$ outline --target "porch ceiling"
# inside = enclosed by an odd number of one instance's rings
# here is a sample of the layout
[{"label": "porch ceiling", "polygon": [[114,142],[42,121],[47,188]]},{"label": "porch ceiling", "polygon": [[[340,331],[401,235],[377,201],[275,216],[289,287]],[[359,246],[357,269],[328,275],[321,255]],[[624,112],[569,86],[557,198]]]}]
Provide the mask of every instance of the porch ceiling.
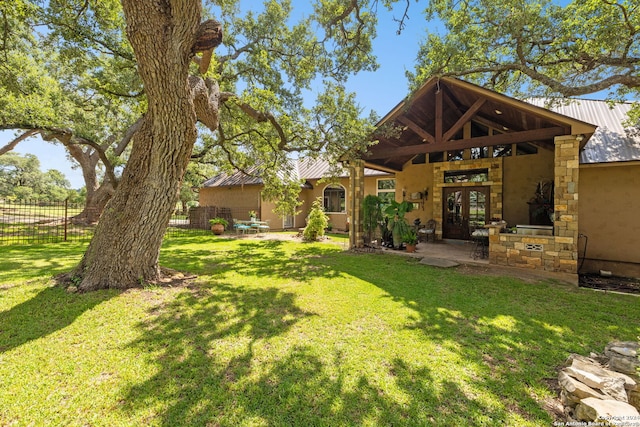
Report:
[{"label": "porch ceiling", "polygon": [[400,171],[404,164],[419,154],[527,142],[552,150],[554,137],[561,135],[585,134],[584,145],[595,130],[595,126],[514,99],[463,81],[451,78],[431,78],[410,98],[402,102],[380,121],[375,137],[379,142],[370,148],[363,158],[369,167]]}]

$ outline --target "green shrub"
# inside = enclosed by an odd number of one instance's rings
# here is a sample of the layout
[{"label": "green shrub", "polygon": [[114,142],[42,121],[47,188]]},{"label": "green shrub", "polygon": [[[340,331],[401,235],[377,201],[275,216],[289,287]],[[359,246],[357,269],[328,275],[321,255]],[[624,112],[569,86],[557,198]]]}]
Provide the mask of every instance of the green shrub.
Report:
[{"label": "green shrub", "polygon": [[323,236],[328,225],[328,218],[325,214],[320,197],[313,202],[311,210],[308,217],[307,225],[303,232],[303,239],[306,241],[316,241],[318,238]]}]

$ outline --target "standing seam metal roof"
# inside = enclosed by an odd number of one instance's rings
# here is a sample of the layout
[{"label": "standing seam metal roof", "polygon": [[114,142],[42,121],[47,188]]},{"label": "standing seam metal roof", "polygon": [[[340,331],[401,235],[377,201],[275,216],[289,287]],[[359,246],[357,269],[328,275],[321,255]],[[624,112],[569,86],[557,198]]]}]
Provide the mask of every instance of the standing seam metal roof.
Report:
[{"label": "standing seam metal roof", "polygon": [[[559,100],[547,108],[555,112],[598,126],[597,130],[584,147],[580,155],[580,164],[588,164],[635,161],[640,161],[640,127],[629,127],[625,128],[624,123],[627,119],[627,115],[632,106],[632,103],[617,103],[611,104],[605,101],[597,100],[572,99],[570,100]],[[526,101],[532,104],[544,107],[551,100],[542,98],[535,98]]]},{"label": "standing seam metal roof", "polygon": [[[299,159],[293,161],[290,178],[301,180],[320,179],[328,176],[331,168],[329,162],[321,159],[308,159]],[[225,173],[220,174],[207,180],[203,183],[203,187],[207,188],[212,187],[235,186],[244,185],[260,185],[264,183],[260,177],[248,175],[239,171],[230,175]],[[365,169],[365,176],[388,176],[388,173],[366,168]],[[341,167],[341,172],[340,177],[349,177],[347,169]],[[248,172],[257,174],[258,169],[254,168]],[[281,178],[285,179],[284,172]]]}]

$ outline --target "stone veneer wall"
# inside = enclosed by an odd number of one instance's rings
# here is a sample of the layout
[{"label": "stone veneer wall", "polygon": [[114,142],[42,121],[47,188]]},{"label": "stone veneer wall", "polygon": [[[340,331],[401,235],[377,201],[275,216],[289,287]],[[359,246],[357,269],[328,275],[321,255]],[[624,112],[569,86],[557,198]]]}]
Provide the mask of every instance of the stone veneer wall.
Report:
[{"label": "stone veneer wall", "polygon": [[364,245],[364,232],[362,222],[362,204],[364,197],[364,162],[360,160],[349,161],[350,173],[348,195],[350,203],[350,217],[349,242],[350,248],[362,248]]},{"label": "stone veneer wall", "polygon": [[576,274],[578,269],[578,255],[577,251],[578,231],[578,191],[579,169],[579,142],[575,136],[564,136],[555,138],[555,177],[554,200],[555,217],[554,226],[554,236],[533,236],[513,234],[501,234],[497,228],[490,228],[489,245],[489,260],[491,264],[505,265],[519,267]]}]

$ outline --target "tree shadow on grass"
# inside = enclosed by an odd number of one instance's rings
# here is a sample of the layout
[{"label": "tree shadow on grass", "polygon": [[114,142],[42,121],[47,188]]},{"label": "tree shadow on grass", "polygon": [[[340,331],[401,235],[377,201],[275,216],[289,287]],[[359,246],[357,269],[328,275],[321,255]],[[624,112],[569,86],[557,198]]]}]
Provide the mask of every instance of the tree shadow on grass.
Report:
[{"label": "tree shadow on grass", "polygon": [[[550,282],[527,283],[516,279],[461,274],[432,267],[393,261],[393,267],[387,272],[375,268],[354,270],[344,263],[344,271],[369,282],[387,292],[389,298],[404,305],[414,311],[406,323],[406,329],[419,334],[460,358],[460,370],[473,373],[465,382],[473,389],[487,391],[504,404],[505,410],[527,419],[552,421],[557,415],[553,403],[540,397],[539,390],[548,389],[548,383],[558,376],[556,370],[572,352],[587,355],[591,352],[601,352],[610,340],[635,340],[640,331],[637,321],[640,316],[640,306],[629,296],[596,294]],[[338,260],[333,268],[340,268]]]},{"label": "tree shadow on grass", "polygon": [[29,342],[46,336],[64,328],[74,322],[80,315],[101,303],[117,295],[119,291],[98,291],[85,294],[69,294],[62,288],[58,286],[49,286],[40,291],[33,297],[0,313],[0,352],[5,352]]},{"label": "tree shadow on grass", "polygon": [[[405,314],[397,327],[387,323],[384,310],[373,314],[390,332],[389,340],[409,339],[415,350],[381,361],[366,349],[349,349],[363,358],[361,362],[346,362],[334,342],[324,347],[314,342],[313,330],[305,327],[316,315],[296,306],[296,295],[274,287],[234,286],[217,280],[193,289],[153,314],[143,325],[143,338],[131,344],[156,368],[152,377],[123,391],[123,411],[134,413],[150,408],[162,425],[231,425],[254,424],[279,425],[464,425],[547,424],[553,421],[540,394],[547,386],[546,379],[556,375],[555,369],[571,352],[588,353],[602,348],[609,339],[633,339],[640,331],[634,319],[640,318],[640,307],[624,307],[629,297],[605,296],[595,306],[585,292],[548,283],[525,283],[517,280],[482,276],[469,276],[424,266],[400,257],[325,253],[311,246],[292,252],[280,242],[239,245],[232,256],[214,255],[205,260],[219,273],[231,270],[253,277],[302,278],[352,276],[384,291],[380,297],[401,305]],[[382,380],[371,375],[372,366],[386,375]],[[256,254],[257,247],[270,250]],[[407,344],[397,348],[407,351]]]},{"label": "tree shadow on grass", "polygon": [[126,393],[124,411],[137,411],[144,407],[158,405],[164,425],[203,425],[199,408],[204,405],[207,411],[216,411],[216,406],[223,406],[234,399],[227,385],[230,379],[243,376],[252,369],[252,347],[256,341],[270,338],[284,333],[300,320],[313,315],[300,309],[294,302],[294,294],[283,292],[273,288],[252,289],[224,284],[194,287],[183,292],[172,302],[151,313],[150,320],[140,325],[144,332],[141,338],[130,345],[151,356],[151,363],[157,365],[158,372],[146,382],[132,387]]},{"label": "tree shadow on grass", "polygon": [[277,240],[268,240],[264,241],[241,241],[229,248],[228,242],[213,242],[208,249],[180,249],[179,245],[166,247],[166,253],[162,255],[171,262],[170,267],[198,274],[213,275],[234,271],[241,275],[261,277],[266,276],[272,278],[305,280],[315,277],[333,277],[339,273],[323,264],[322,258],[330,254],[334,254],[341,249],[336,247],[308,244],[302,244],[298,242],[285,242]]},{"label": "tree shadow on grass", "polygon": [[61,273],[72,268],[80,259],[86,245],[73,243],[64,243],[60,244],[45,244],[29,246],[10,246],[4,247],[0,246],[0,284],[8,284],[12,282],[49,277],[56,274]]},{"label": "tree shadow on grass", "polygon": [[189,289],[173,302],[156,310],[147,322],[140,325],[144,332],[141,338],[130,344],[154,366],[154,374],[145,381],[123,390],[122,410],[131,416],[146,411],[154,414],[153,422],[164,426],[219,425],[385,425],[480,425],[485,418],[504,419],[504,408],[487,409],[483,407],[453,382],[438,383],[431,368],[411,366],[410,355],[392,360],[383,368],[389,381],[397,384],[398,392],[402,397],[388,395],[383,387],[364,372],[350,366],[341,350],[303,343],[307,338],[296,339],[303,332],[294,330],[300,322],[307,322],[316,315],[297,308],[293,294],[272,288],[256,289],[222,284]]}]

